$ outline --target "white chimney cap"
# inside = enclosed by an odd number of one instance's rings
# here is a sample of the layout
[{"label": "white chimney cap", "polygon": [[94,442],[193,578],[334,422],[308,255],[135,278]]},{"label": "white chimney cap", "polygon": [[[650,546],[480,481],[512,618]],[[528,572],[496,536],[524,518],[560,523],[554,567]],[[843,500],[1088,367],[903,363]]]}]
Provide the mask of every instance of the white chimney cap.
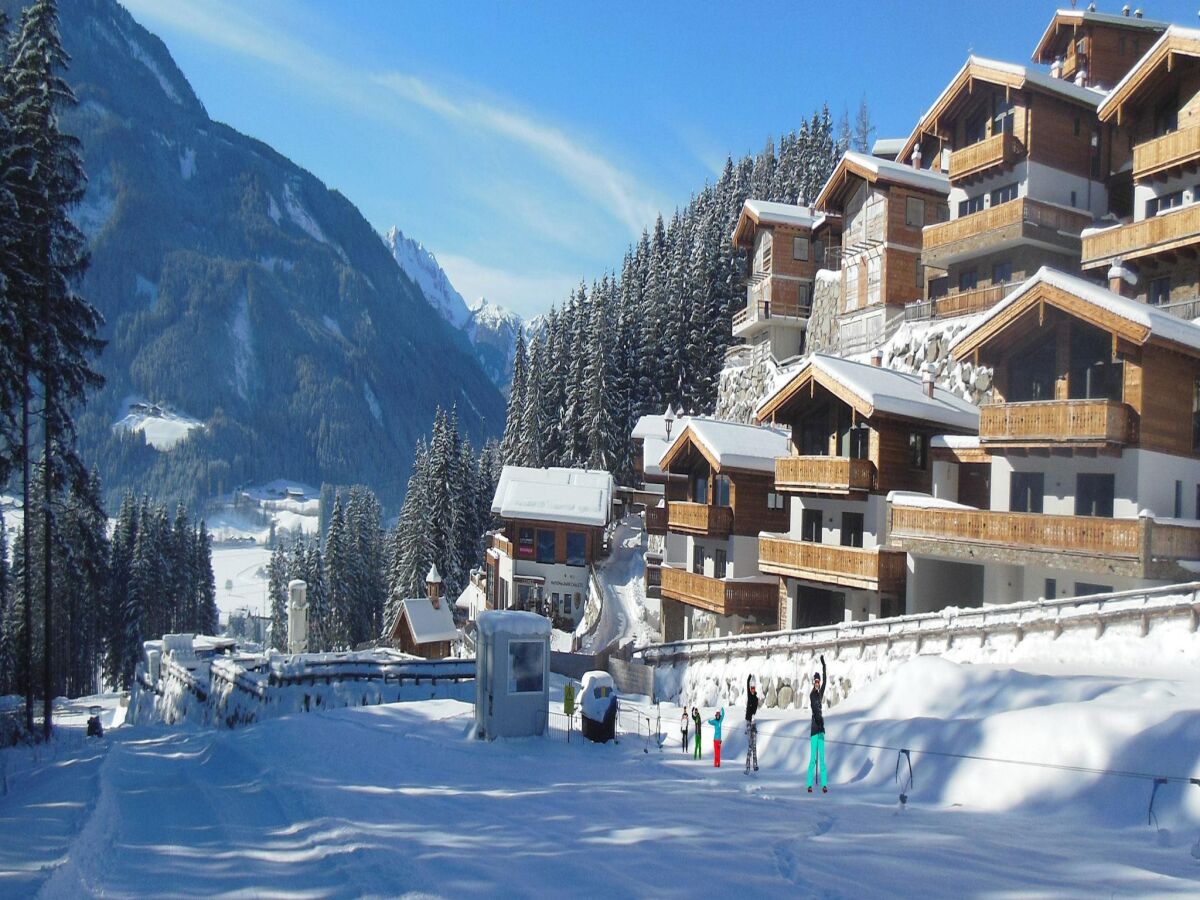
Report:
[{"label": "white chimney cap", "polygon": [[436,567],[436,564],[432,564],[426,579],[426,583],[441,583],[442,579]]},{"label": "white chimney cap", "polygon": [[1123,261],[1117,259],[1107,272],[1107,280],[1120,279],[1131,285],[1136,285],[1137,281],[1137,275],[1124,265]]}]

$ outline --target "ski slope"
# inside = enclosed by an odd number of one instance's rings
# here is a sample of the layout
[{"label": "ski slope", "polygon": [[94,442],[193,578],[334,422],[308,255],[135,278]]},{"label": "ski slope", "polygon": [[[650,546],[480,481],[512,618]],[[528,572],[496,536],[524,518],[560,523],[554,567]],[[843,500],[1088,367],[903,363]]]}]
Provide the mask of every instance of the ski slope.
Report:
[{"label": "ski slope", "polygon": [[[760,725],[760,773],[744,775],[740,709],[728,709],[724,767],[711,767],[711,732],[705,727],[703,761],[694,763],[679,751],[678,710],[663,707],[666,746],[646,752],[636,738],[603,747],[553,737],[482,744],[470,738],[471,706],[442,700],[290,716],[234,731],[123,728],[19,779],[0,801],[0,895],[45,897],[228,894],[282,897],[420,894],[431,896],[555,896],[612,897],[724,895],[809,897],[1114,896],[1196,896],[1200,869],[1191,847],[1200,833],[1200,788],[1170,785],[1159,794],[1159,831],[1145,826],[1150,785],[1140,780],[915,754],[915,783],[904,811],[897,804],[893,753],[830,743],[831,793],[807,795],[803,786],[808,724],[803,713],[765,715]],[[1200,775],[1200,685],[1194,672],[1176,678],[1033,672],[919,659],[900,667],[826,714],[829,739],[952,750],[964,754]]]},{"label": "ski slope", "polygon": [[647,533],[641,528],[641,515],[630,515],[618,522],[613,534],[611,556],[596,566],[596,573],[603,595],[600,618],[595,631],[584,639],[582,650],[589,653],[598,653],[608,647],[618,647],[631,641],[637,646],[644,646],[658,639],[658,602],[646,599],[644,574]]}]

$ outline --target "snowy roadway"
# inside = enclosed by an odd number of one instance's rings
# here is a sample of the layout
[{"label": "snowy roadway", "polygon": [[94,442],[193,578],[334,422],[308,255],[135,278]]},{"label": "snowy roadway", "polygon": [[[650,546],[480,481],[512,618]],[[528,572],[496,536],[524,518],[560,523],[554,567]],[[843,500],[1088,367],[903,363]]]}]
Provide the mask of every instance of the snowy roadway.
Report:
[{"label": "snowy roadway", "polygon": [[[1200,864],[1189,851],[1200,830],[1200,789],[1165,788],[1159,806],[1167,836],[1145,827],[1148,784],[916,757],[916,785],[907,811],[899,811],[893,779],[894,754],[830,745],[832,793],[807,795],[803,788],[808,723],[800,713],[770,713],[761,724],[759,775],[743,774],[740,710],[729,710],[725,767],[713,770],[708,728],[702,763],[684,758],[673,726],[664,750],[645,753],[637,739],[602,747],[554,737],[486,744],[468,737],[472,707],[455,701],[432,701],[286,717],[231,732],[124,727],[111,732],[105,753],[92,743],[16,782],[0,803],[0,895],[45,897],[194,895],[355,896],[359,895],[665,897],[723,896],[852,897],[1032,894],[1063,896],[1196,896]],[[1194,686],[1169,681],[1055,676],[945,664],[903,666],[827,716],[831,739],[901,737],[985,755],[1013,747],[1026,758],[1046,752],[1053,762],[1074,755],[1060,735],[1079,734],[1086,762],[1135,767],[1123,754],[1145,755],[1141,765],[1198,772],[1200,717]]]},{"label": "snowy roadway", "polygon": [[597,578],[604,592],[600,618],[595,631],[585,639],[581,649],[588,653],[597,653],[609,646],[619,646],[632,640],[636,646],[644,646],[658,637],[647,620],[644,574],[646,544],[647,540],[640,515],[632,515],[621,520],[614,531],[611,556],[596,566]]}]

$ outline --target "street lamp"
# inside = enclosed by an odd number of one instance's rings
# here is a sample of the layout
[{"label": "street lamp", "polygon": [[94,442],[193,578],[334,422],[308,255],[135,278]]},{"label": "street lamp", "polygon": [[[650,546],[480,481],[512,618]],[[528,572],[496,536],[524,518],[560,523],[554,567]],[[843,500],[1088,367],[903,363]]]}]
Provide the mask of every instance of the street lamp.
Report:
[{"label": "street lamp", "polygon": [[675,419],[675,415],[670,404],[669,403],[664,415],[665,432],[666,438],[669,442],[671,435],[672,428]]}]

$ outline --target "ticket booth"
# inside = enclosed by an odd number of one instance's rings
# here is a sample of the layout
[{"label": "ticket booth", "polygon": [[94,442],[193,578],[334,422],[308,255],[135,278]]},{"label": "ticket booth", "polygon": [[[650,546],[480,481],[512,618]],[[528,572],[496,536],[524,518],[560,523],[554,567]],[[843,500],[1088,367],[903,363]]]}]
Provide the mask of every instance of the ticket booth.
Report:
[{"label": "ticket booth", "polygon": [[509,610],[482,611],[477,622],[476,681],[476,705],[475,712],[476,734],[480,738],[541,736],[546,732],[549,703],[551,621],[532,612]]}]

